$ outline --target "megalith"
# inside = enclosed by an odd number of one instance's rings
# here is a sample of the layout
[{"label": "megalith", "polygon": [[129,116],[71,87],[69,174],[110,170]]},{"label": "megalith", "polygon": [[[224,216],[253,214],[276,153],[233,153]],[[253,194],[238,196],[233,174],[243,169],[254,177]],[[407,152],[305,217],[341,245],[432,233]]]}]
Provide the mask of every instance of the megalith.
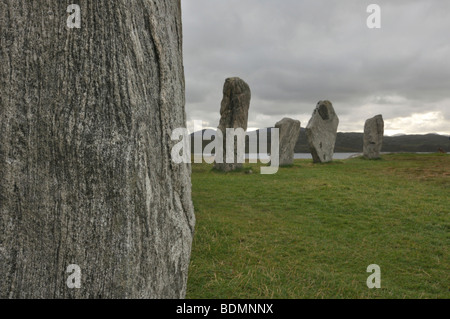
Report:
[{"label": "megalith", "polygon": [[[242,150],[245,154],[245,135],[243,145],[238,145],[237,138],[234,138],[235,142],[233,148],[227,150],[227,129],[241,129],[245,132],[247,130],[248,114],[251,97],[251,93],[249,85],[244,81],[237,77],[227,78],[223,88],[223,97],[220,111],[221,117],[218,129],[222,132],[223,138],[222,144],[223,146],[223,160],[221,164],[216,157],[215,169],[227,172],[242,168],[243,163],[238,163],[237,152],[238,154],[238,147],[242,147]],[[229,153],[232,152],[234,161],[231,163],[227,163],[226,158]]]},{"label": "megalith", "polygon": [[384,133],[384,121],[382,115],[378,115],[368,120],[365,123],[364,131],[363,148],[363,152],[365,157],[369,159],[376,159],[380,158],[380,154],[382,146]]},{"label": "megalith", "polygon": [[289,118],[284,118],[275,124],[275,128],[279,128],[279,146],[280,166],[292,165],[294,158],[294,149],[300,133],[300,129],[301,125],[300,121]]},{"label": "megalith", "polygon": [[57,0],[39,1],[0,1],[0,222],[0,299],[176,299],[185,297],[195,223],[194,209],[191,197],[191,167],[187,164],[175,164],[170,152],[175,142],[168,140],[173,130],[186,127],[181,4],[174,0],[140,1],[115,0],[78,1],[82,16],[82,28],[69,29],[64,18],[69,2]]},{"label": "megalith", "polygon": [[308,142],[314,163],[323,163],[332,161],[333,156],[339,121],[332,104],[330,101],[324,100],[326,101],[319,101],[306,128],[306,133]]}]

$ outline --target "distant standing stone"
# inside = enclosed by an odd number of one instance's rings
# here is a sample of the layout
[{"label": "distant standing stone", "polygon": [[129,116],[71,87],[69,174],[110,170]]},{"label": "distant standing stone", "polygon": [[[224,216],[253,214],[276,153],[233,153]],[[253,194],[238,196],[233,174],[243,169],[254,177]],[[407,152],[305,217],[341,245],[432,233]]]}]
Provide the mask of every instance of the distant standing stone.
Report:
[{"label": "distant standing stone", "polygon": [[301,125],[300,121],[289,118],[284,118],[275,124],[275,128],[279,128],[279,146],[280,162],[279,162],[281,166],[288,165],[292,165],[294,158],[294,149],[300,133],[300,129]]},{"label": "distant standing stone", "polygon": [[[226,128],[242,128],[245,132],[247,129],[248,113],[251,97],[251,92],[248,84],[238,77],[226,79],[223,90],[223,99],[222,99],[220,112],[221,116],[220,122],[218,128],[223,134],[223,147],[224,163],[216,163],[214,168],[224,171],[232,171],[243,167],[243,163],[237,163],[237,143],[235,143],[234,150],[226,150]],[[234,152],[234,163],[225,163],[226,155],[229,151]]]},{"label": "distant standing stone", "polygon": [[330,101],[324,100],[326,101],[319,101],[306,128],[306,133],[308,142],[314,162],[317,163],[323,163],[332,161],[339,122],[339,119]]},{"label": "distant standing stone", "polygon": [[369,159],[376,159],[380,158],[380,154],[382,146],[384,131],[384,121],[382,115],[378,115],[368,120],[365,123],[364,131],[363,150],[364,156]]}]

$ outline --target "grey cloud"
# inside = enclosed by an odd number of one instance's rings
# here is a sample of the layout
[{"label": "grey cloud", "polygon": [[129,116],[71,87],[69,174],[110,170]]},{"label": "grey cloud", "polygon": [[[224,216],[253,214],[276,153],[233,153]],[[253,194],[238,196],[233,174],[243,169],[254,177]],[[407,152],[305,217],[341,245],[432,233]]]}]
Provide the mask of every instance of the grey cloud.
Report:
[{"label": "grey cloud", "polygon": [[[345,0],[337,2],[318,0],[301,1],[297,0],[188,0],[183,2],[184,44],[187,104],[186,108],[189,119],[199,116],[213,126],[218,123],[222,86],[226,77],[239,76],[248,82],[252,90],[251,121],[260,128],[270,121],[274,123],[286,114],[310,114],[319,99],[330,99],[336,107],[337,112],[350,122],[342,127],[360,132],[360,123],[375,112],[383,111],[385,118],[409,117],[413,113],[441,112],[450,128],[449,110],[450,65],[447,61],[450,54],[450,42],[447,35],[450,25],[447,15],[450,10],[450,2],[441,0],[429,1],[375,1],[382,7],[382,29],[370,31],[366,26],[366,6],[374,1]],[[388,99],[392,96],[404,98],[403,104]]]}]

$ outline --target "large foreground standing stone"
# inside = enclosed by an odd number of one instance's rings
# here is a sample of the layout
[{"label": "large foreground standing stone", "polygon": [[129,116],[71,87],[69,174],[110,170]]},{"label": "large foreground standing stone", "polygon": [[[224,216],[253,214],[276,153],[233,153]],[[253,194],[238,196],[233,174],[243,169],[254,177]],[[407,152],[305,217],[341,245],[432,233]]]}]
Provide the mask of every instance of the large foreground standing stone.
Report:
[{"label": "large foreground standing stone", "polygon": [[294,156],[294,149],[300,133],[300,129],[301,125],[300,121],[289,118],[284,118],[275,124],[275,128],[279,128],[279,148],[280,160],[279,164],[282,166],[285,165],[289,165],[293,164]]},{"label": "large foreground standing stone", "polygon": [[339,121],[338,117],[335,112],[331,102],[326,100],[327,101],[319,101],[306,128],[306,133],[308,142],[314,162],[317,163],[323,163],[332,161],[337,133]]},{"label": "large foreground standing stone", "polygon": [[181,3],[173,0],[143,1],[116,0],[76,1],[81,6],[82,28],[68,29],[65,19],[68,1],[53,0],[39,1],[0,0],[0,299],[95,298],[112,299],[135,298],[181,298],[185,296],[188,270],[195,221],[191,195],[190,165],[177,165],[172,162],[171,149],[175,142],[169,140],[173,129],[186,127],[182,43]]},{"label": "large foreground standing stone", "polygon": [[380,158],[380,154],[382,146],[384,131],[384,121],[382,115],[378,115],[368,120],[365,123],[364,131],[363,150],[364,156],[369,159],[375,159]]},{"label": "large foreground standing stone", "polygon": [[[241,128],[246,132],[248,119],[248,113],[251,97],[251,92],[248,84],[238,77],[226,79],[223,90],[223,98],[221,104],[221,108],[220,112],[221,116],[220,122],[218,128],[223,134],[223,163],[216,163],[214,168],[224,171],[231,171],[242,167],[243,163],[237,163],[237,143],[234,143],[234,149],[228,150],[226,148],[226,129],[231,128],[236,129]],[[234,159],[234,163],[225,163],[227,152],[233,152]]]}]

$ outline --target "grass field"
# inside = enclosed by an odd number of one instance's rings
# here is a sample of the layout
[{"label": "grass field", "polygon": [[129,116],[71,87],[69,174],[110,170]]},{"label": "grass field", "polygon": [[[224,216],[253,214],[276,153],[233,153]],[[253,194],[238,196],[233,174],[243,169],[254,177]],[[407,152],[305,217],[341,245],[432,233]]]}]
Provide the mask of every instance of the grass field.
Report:
[{"label": "grass field", "polygon": [[[259,165],[246,163],[246,168],[252,168],[253,174],[242,172],[222,173],[212,170],[212,164],[192,164],[193,198],[197,221],[189,274],[187,298],[442,298],[450,298],[449,254],[450,231],[450,156],[438,154],[425,155],[405,154],[393,154],[374,161],[359,158],[337,161],[327,164],[314,164],[309,160],[296,160],[293,166],[280,169],[276,175],[259,175]],[[381,289],[368,289],[366,282],[369,275],[366,270],[371,263],[381,266]]]}]

